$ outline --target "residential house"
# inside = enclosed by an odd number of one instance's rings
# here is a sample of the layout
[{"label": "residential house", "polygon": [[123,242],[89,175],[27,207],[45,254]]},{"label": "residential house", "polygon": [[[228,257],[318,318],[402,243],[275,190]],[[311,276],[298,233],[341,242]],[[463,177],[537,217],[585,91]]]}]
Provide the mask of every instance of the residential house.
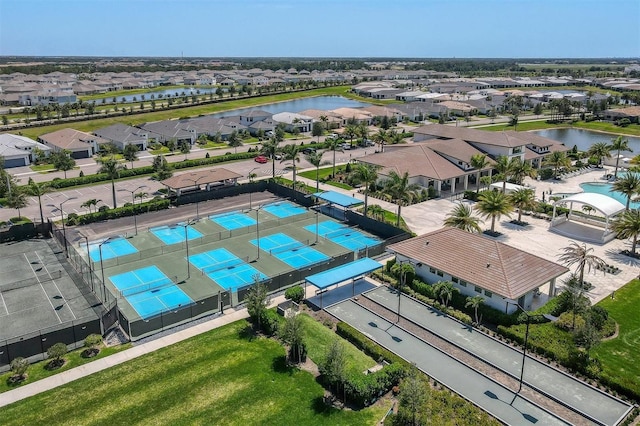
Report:
[{"label": "residential house", "polygon": [[39,142],[51,148],[52,152],[59,152],[65,150],[69,151],[71,157],[75,159],[90,158],[99,151],[99,146],[111,141],[95,135],[83,132],[70,128],[64,128],[53,132],[42,135],[38,138]]},{"label": "residential house", "polygon": [[187,130],[182,127],[179,120],[164,120],[162,121],[147,123],[137,126],[148,134],[148,138],[164,144],[170,140],[174,140],[178,146],[184,143],[192,145],[196,142],[198,136],[195,130]]},{"label": "residential house", "polygon": [[284,124],[286,131],[293,132],[296,128],[301,132],[310,132],[312,128],[313,117],[311,117],[296,113],[290,112],[280,112],[282,113],[273,114],[272,118],[274,122]]},{"label": "residential house", "polygon": [[96,130],[95,129],[94,134],[114,144],[118,149],[123,150],[128,145],[136,145],[139,151],[146,150],[149,142],[149,132],[136,127],[134,127],[119,123]]},{"label": "residential house", "polygon": [[517,305],[526,310],[531,310],[533,302],[539,293],[539,288],[549,283],[549,295],[554,296],[556,279],[570,271],[568,268],[482,235],[471,233],[454,228],[444,228],[388,246],[388,250],[395,253],[398,262],[409,262],[415,267],[416,275],[431,285],[439,281],[450,281],[465,297],[482,296],[485,305],[509,314],[519,311]]},{"label": "residential house", "polygon": [[3,167],[8,168],[24,166],[31,164],[35,159],[32,151],[37,148],[43,151],[47,156],[51,149],[45,145],[32,140],[26,137],[12,134],[0,134],[0,156],[3,160]]},{"label": "residential house", "polygon": [[631,106],[623,108],[615,109],[608,109],[603,112],[604,119],[608,121],[615,121],[626,118],[630,120],[633,123],[640,123],[640,106]]}]

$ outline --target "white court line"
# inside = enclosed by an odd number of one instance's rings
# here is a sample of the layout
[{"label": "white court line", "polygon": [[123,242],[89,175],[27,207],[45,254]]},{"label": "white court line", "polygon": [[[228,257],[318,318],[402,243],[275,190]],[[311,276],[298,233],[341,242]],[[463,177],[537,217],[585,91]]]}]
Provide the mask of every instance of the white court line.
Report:
[{"label": "white court line", "polygon": [[2,301],[4,308],[5,306],[5,310],[8,316],[9,314],[10,316],[7,305],[4,299],[1,290],[0,293],[0,298]]},{"label": "white court line", "polygon": [[[78,319],[77,318],[75,314],[69,305],[68,301],[64,296],[62,292],[58,286],[57,285],[54,279],[51,279],[51,280],[58,291],[59,295],[61,296],[64,303],[72,314],[74,320]],[[35,252],[36,255],[46,271],[50,278],[52,278],[50,273],[48,269],[37,252]]]},{"label": "white court line", "polygon": [[27,253],[23,253],[25,259],[29,265],[37,280],[51,307],[53,311],[56,315],[61,325],[62,321],[57,312],[45,290],[33,267],[26,254]]}]

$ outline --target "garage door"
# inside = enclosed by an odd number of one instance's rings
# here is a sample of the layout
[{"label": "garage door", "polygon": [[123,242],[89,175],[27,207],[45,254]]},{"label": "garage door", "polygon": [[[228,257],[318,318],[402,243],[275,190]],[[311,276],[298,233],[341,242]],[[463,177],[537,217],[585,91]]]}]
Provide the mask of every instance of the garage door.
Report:
[{"label": "garage door", "polygon": [[4,167],[6,168],[19,167],[23,166],[28,165],[28,164],[25,158],[20,158],[16,159],[5,159],[4,163]]},{"label": "garage door", "polygon": [[90,158],[91,156],[88,150],[85,150],[81,151],[76,151],[71,153],[71,158],[76,159]]}]

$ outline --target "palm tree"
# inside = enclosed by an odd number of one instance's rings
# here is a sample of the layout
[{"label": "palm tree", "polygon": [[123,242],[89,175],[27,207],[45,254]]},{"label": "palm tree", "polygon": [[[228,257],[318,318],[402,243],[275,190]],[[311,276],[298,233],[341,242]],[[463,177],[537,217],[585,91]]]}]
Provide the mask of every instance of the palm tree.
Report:
[{"label": "palm tree", "polygon": [[631,148],[629,147],[627,139],[623,139],[623,136],[619,136],[615,139],[614,139],[609,147],[610,150],[616,150],[616,163],[614,175],[614,180],[617,179],[617,174],[619,163],[620,151],[624,151],[633,152]]},{"label": "palm tree", "polygon": [[474,154],[471,158],[470,163],[471,167],[475,168],[477,171],[476,181],[477,185],[476,194],[478,194],[480,189],[480,177],[483,169],[490,165],[490,162],[485,154]]},{"label": "palm tree", "polygon": [[554,179],[557,179],[557,172],[560,167],[571,167],[571,161],[569,157],[567,157],[566,152],[556,151],[549,155],[546,159],[549,164],[554,168],[554,173],[553,175]]},{"label": "palm tree", "polygon": [[340,138],[336,139],[331,139],[325,140],[325,145],[327,149],[333,151],[333,158],[332,165],[333,169],[332,173],[333,179],[335,179],[336,171],[336,151],[344,152],[341,148],[343,142],[344,144],[344,140]]},{"label": "palm tree", "polygon": [[572,240],[570,245],[562,249],[564,253],[559,256],[559,261],[569,267],[576,264],[576,272],[578,273],[579,283],[584,284],[584,273],[586,267],[589,273],[592,268],[597,270],[603,268],[606,264],[604,260],[597,256],[591,253],[594,248],[587,248],[585,242],[581,245],[573,241]]},{"label": "palm tree", "polygon": [[480,306],[484,304],[484,299],[481,295],[477,295],[475,296],[466,298],[466,302],[465,307],[474,309],[475,318],[476,324],[479,324],[480,322],[478,314],[478,310]]},{"label": "palm tree", "polygon": [[380,145],[380,152],[384,152],[384,145],[388,140],[388,135],[387,131],[383,129],[379,129],[377,133],[373,135],[373,138],[374,142]]},{"label": "palm tree", "polygon": [[535,200],[535,193],[533,189],[527,188],[519,188],[511,193],[509,196],[512,205],[518,209],[518,217],[517,221],[521,224],[521,219],[522,211],[525,210],[531,211],[536,207],[537,203]]},{"label": "palm tree", "polygon": [[496,161],[494,166],[498,173],[502,177],[503,183],[502,193],[504,194],[506,191],[506,183],[509,178],[511,172],[511,168],[512,164],[507,156],[503,155],[499,155],[496,159]]},{"label": "palm tree", "polygon": [[149,196],[147,192],[139,192],[134,194],[134,198],[133,199],[135,205],[135,199],[138,198],[140,199],[140,203],[142,203],[142,199],[143,199]]},{"label": "palm tree", "polygon": [[384,213],[385,213],[384,209],[380,206],[376,204],[367,207],[368,212],[371,214],[371,217],[383,222],[384,220]]},{"label": "palm tree", "polygon": [[350,138],[350,142],[351,148],[353,145],[353,139],[358,133],[358,129],[356,124],[347,124],[345,127],[344,131],[344,135]]},{"label": "palm tree", "polygon": [[380,166],[368,164],[358,163],[353,169],[351,173],[354,179],[358,182],[364,185],[364,193],[365,197],[364,206],[364,213],[365,217],[367,216],[368,198],[368,194],[370,190],[370,186],[376,183],[378,179],[378,175],[377,171]]},{"label": "palm tree", "polygon": [[513,209],[513,207],[508,198],[504,193],[497,191],[484,191],[479,197],[477,208],[484,216],[491,219],[491,233],[495,233],[495,221],[503,215],[509,216]]},{"label": "palm tree", "polygon": [[441,299],[443,305],[446,307],[452,298],[454,293],[460,291],[454,287],[452,283],[448,281],[439,281],[433,285],[433,289],[435,294]]},{"label": "palm tree", "polygon": [[261,149],[261,153],[263,154],[272,160],[272,178],[275,178],[275,159],[276,155],[280,153],[281,150],[279,146],[280,141],[273,135],[268,141],[264,142]]},{"label": "palm tree", "polygon": [[323,164],[322,159],[323,151],[313,151],[306,155],[305,154],[305,159],[316,168],[316,192],[319,192],[319,167]]},{"label": "palm tree", "polygon": [[326,131],[328,131],[329,130],[328,125],[328,116],[324,115],[320,115],[319,119],[324,125]]},{"label": "palm tree", "polygon": [[521,186],[525,177],[535,178],[537,176],[537,172],[532,166],[529,162],[523,161],[518,157],[514,157],[510,163],[511,175],[513,182]]},{"label": "palm tree", "polygon": [[133,168],[133,163],[137,158],[137,153],[139,150],[138,146],[134,144],[127,144],[124,149],[123,152],[123,156],[125,160],[130,161],[131,165],[132,170]]},{"label": "palm tree", "polygon": [[11,192],[6,199],[6,206],[8,207],[17,209],[18,215],[20,219],[21,215],[20,209],[25,207],[29,204],[25,193],[20,187],[14,187]]},{"label": "palm tree", "polygon": [[447,216],[444,222],[444,226],[457,228],[470,233],[478,233],[482,232],[480,225],[481,220],[473,215],[473,209],[470,205],[459,203]]},{"label": "palm tree", "polygon": [[295,191],[296,180],[297,172],[297,168],[296,163],[300,163],[300,151],[301,151],[299,146],[295,144],[290,144],[285,146],[284,146],[282,150],[283,156],[281,163],[287,161],[291,161],[293,168],[293,190]]},{"label": "palm tree", "polygon": [[636,249],[638,236],[640,235],[640,210],[634,209],[626,211],[615,219],[612,224],[612,229],[617,233],[618,237],[625,238],[632,238],[632,243],[631,254],[636,258]]},{"label": "palm tree", "polygon": [[640,192],[640,174],[634,173],[627,173],[626,175],[613,183],[612,188],[614,191],[619,192],[623,194],[627,197],[626,206],[626,210],[629,211],[630,204],[632,197]]},{"label": "palm tree", "polygon": [[88,208],[89,212],[90,214],[92,206],[97,208],[97,204],[103,200],[95,199],[90,199],[82,203],[80,207],[87,208]]},{"label": "palm tree", "polygon": [[398,205],[396,227],[400,227],[401,211],[402,204],[410,202],[415,196],[417,191],[419,191],[420,186],[414,183],[409,183],[409,176],[407,171],[402,177],[394,171],[390,171],[389,177],[385,182],[383,191],[392,201]]},{"label": "palm tree", "polygon": [[42,183],[38,183],[31,181],[26,188],[27,195],[36,196],[38,199],[41,221],[41,223],[44,223],[43,213],[42,206],[41,197],[44,195],[53,191],[53,189],[50,184],[51,183],[46,182]]},{"label": "palm tree", "polygon": [[610,152],[609,145],[605,142],[597,142],[590,146],[587,153],[590,157],[598,157],[598,166],[601,166],[605,158],[611,158],[611,154]]},{"label": "palm tree", "polygon": [[123,168],[121,164],[113,157],[110,157],[105,159],[100,160],[101,167],[97,173],[104,173],[111,180],[112,186],[113,205],[115,209],[117,206],[116,200],[115,179],[119,178],[119,173]]},{"label": "palm tree", "polygon": [[364,123],[362,122],[358,124],[357,129],[357,136],[361,138],[363,143],[367,140],[369,135],[369,131],[368,126]]}]

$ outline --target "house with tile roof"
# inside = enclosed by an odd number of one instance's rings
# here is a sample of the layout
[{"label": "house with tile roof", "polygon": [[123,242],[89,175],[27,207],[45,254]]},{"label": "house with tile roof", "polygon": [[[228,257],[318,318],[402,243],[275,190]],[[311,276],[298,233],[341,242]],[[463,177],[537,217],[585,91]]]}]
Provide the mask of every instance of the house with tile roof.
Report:
[{"label": "house with tile roof", "polygon": [[486,305],[510,314],[518,310],[516,304],[529,311],[540,287],[549,283],[549,296],[554,296],[556,279],[570,271],[566,267],[497,241],[489,237],[460,230],[456,228],[445,227],[435,231],[388,246],[388,250],[395,254],[398,262],[410,262],[414,267],[417,275],[430,285],[440,281],[449,281],[465,296],[482,296]]},{"label": "house with tile roof", "polygon": [[37,141],[51,148],[52,152],[57,152],[65,150],[69,151],[72,158],[76,159],[89,158],[98,152],[100,145],[111,142],[110,141],[95,135],[83,132],[70,128],[64,128],[53,132],[41,135]]},{"label": "house with tile roof", "polygon": [[128,145],[136,145],[140,151],[146,150],[149,140],[149,131],[119,123],[102,128],[93,131],[95,135],[112,143],[119,149],[123,150]]}]

